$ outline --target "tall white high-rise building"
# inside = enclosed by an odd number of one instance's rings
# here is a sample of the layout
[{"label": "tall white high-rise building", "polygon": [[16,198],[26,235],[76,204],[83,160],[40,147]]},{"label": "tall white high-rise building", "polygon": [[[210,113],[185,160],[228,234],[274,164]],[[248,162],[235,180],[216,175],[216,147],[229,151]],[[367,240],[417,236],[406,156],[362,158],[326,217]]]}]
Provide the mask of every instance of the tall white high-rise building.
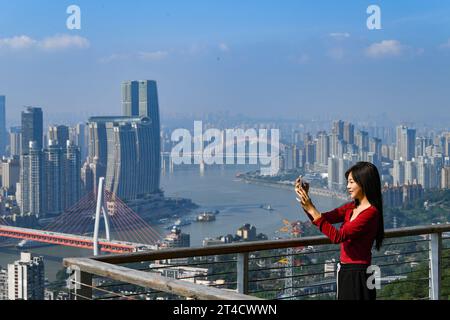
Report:
[{"label": "tall white high-rise building", "polygon": [[405,176],[404,180],[405,184],[413,184],[413,183],[417,178],[417,165],[415,161],[406,161],[405,164]]},{"label": "tall white high-rise building", "polygon": [[333,122],[332,133],[332,134],[337,135],[338,140],[342,140],[344,137],[344,123],[342,120],[338,120]]},{"label": "tall white high-rise building", "polygon": [[318,133],[317,139],[316,158],[316,162],[321,165],[327,165],[328,163],[328,157],[330,156],[329,141],[329,137],[326,132],[323,131]]},{"label": "tall white high-rise building", "polygon": [[354,126],[352,123],[346,122],[345,121],[343,128],[343,140],[348,144],[354,144]]},{"label": "tall white high-rise building", "polygon": [[64,175],[65,191],[63,207],[64,210],[74,205],[81,197],[81,154],[80,147],[74,144],[70,141],[66,141],[66,148],[64,154]]},{"label": "tall white high-rise building", "polygon": [[408,161],[415,157],[416,129],[410,129],[405,126],[397,126],[397,155],[396,159],[402,159]]},{"label": "tall white high-rise building", "polygon": [[10,158],[4,158],[1,163],[2,176],[1,177],[1,184],[3,188],[7,190],[9,194],[15,194],[16,190],[16,185],[19,181],[20,177],[20,161],[18,155]]},{"label": "tall white high-rise building", "polygon": [[5,155],[6,149],[7,136],[6,125],[6,97],[2,95],[0,95],[0,156]]},{"label": "tall white high-rise building", "polygon": [[81,160],[85,162],[88,152],[88,134],[86,125],[82,123],[79,123],[74,127],[72,132],[73,132],[71,139],[71,141],[80,148],[80,152]]},{"label": "tall white high-rise building", "polygon": [[54,144],[55,144],[62,148],[65,148],[67,140],[69,140],[69,127],[64,125],[50,125],[48,129],[48,141],[52,140]]},{"label": "tall white high-rise building", "polygon": [[45,212],[44,207],[44,186],[45,188],[44,179],[44,170],[43,153],[36,142],[33,141],[29,143],[27,154],[21,156],[20,187],[20,197],[21,195],[20,205],[22,214],[27,213],[39,216]]},{"label": "tall white high-rise building", "polygon": [[441,170],[441,188],[444,189],[449,189],[450,187],[450,167],[443,167]]},{"label": "tall white high-rise building", "polygon": [[328,188],[331,189],[335,189],[335,190],[339,189],[339,159],[335,157],[329,157],[327,163],[328,161]]},{"label": "tall white high-rise building", "polygon": [[404,161],[398,160],[394,160],[393,165],[393,175],[392,173],[393,179],[393,184],[401,186],[402,185],[405,183],[405,165]]},{"label": "tall white high-rise building", "polygon": [[339,167],[339,175],[338,179],[339,187],[342,188],[346,188],[347,182],[345,175],[345,173],[355,162],[350,158],[346,156],[343,158],[339,158],[338,169]]},{"label": "tall white high-rise building", "polygon": [[64,165],[62,148],[58,144],[57,140],[48,140],[48,148],[44,152],[44,166],[45,170],[44,181],[44,186],[45,190],[44,194],[44,198],[46,213],[53,214],[60,214],[63,210],[63,200],[65,192],[64,171]]},{"label": "tall white high-rise building", "polygon": [[431,164],[430,164],[428,159],[427,158],[419,157],[417,163],[417,176],[418,184],[421,184],[424,189],[429,189],[430,187]]},{"label": "tall white high-rise building", "polygon": [[17,156],[21,155],[21,127],[11,127],[9,133],[9,155],[12,156]]},{"label": "tall white high-rise building", "polygon": [[6,300],[8,300],[8,273],[7,269],[4,269],[0,268],[0,299],[1,301]]},{"label": "tall white high-rise building", "polygon": [[44,300],[45,283],[44,272],[44,264],[43,257],[37,257],[27,252],[21,252],[20,256],[20,260],[15,261],[13,264],[8,264],[8,300]]},{"label": "tall white high-rise building", "polygon": [[360,155],[361,154],[364,152],[368,152],[369,150],[369,137],[368,132],[359,130],[355,135],[355,143],[358,147]]}]

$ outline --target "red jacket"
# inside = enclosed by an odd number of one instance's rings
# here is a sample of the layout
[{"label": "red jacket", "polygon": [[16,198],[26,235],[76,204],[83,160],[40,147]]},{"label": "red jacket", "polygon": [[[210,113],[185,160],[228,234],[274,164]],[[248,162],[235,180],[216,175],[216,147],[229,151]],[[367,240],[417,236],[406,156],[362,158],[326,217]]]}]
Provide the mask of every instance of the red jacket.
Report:
[{"label": "red jacket", "polygon": [[[329,212],[323,213],[321,217],[313,222],[333,243],[341,243],[341,250],[340,259],[341,263],[367,264],[371,265],[371,251],[377,232],[379,220],[379,213],[375,206],[371,206],[364,210],[352,221],[350,221],[355,205],[353,201]],[[338,231],[332,224],[343,222]]]}]

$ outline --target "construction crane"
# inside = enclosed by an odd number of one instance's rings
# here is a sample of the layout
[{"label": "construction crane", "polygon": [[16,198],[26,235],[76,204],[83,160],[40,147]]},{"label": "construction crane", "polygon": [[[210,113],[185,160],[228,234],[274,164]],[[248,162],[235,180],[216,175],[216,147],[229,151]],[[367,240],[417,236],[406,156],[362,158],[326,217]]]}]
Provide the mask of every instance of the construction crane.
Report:
[{"label": "construction crane", "polygon": [[[287,257],[279,260],[278,263],[286,265],[285,272],[285,283],[284,296],[291,299],[294,295],[293,288],[293,280],[294,252],[302,248],[296,248],[288,247],[286,253]],[[297,238],[301,236],[301,226],[300,221],[291,222],[287,219],[283,219],[284,226],[278,231],[284,233],[289,233],[293,237]]]}]

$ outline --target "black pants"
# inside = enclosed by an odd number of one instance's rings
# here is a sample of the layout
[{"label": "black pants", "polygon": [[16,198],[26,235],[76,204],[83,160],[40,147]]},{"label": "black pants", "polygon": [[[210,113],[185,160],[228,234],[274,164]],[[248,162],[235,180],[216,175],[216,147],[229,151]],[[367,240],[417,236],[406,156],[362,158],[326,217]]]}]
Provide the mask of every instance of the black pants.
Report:
[{"label": "black pants", "polygon": [[360,264],[338,264],[337,281],[337,294],[336,296],[337,300],[376,300],[376,288],[369,289],[367,285],[367,279],[372,275],[365,272],[370,265]]}]

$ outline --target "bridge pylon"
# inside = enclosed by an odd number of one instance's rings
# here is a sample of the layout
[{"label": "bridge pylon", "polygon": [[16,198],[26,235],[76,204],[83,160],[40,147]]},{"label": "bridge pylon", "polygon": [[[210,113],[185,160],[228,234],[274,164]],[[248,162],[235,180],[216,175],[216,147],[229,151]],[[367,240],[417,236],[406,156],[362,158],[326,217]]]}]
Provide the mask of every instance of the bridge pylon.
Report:
[{"label": "bridge pylon", "polygon": [[95,216],[95,220],[93,240],[93,244],[94,256],[97,256],[99,253],[98,236],[99,238],[100,215],[102,213],[105,225],[106,235],[107,240],[109,241],[111,240],[110,235],[110,229],[109,218],[106,210],[104,206],[104,177],[100,177],[97,190],[97,202]]}]

